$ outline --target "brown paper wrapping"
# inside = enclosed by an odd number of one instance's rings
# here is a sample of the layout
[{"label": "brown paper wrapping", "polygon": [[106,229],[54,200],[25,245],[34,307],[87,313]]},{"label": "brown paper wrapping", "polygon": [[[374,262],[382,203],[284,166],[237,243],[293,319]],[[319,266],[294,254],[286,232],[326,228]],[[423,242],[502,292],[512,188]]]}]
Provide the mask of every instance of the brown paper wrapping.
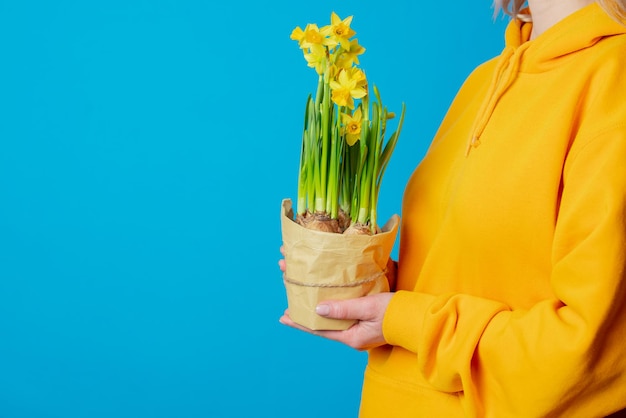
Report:
[{"label": "brown paper wrapping", "polygon": [[387,263],[394,245],[400,220],[399,215],[393,215],[383,227],[381,233],[374,235],[347,235],[310,230],[294,222],[291,199],[284,199],[282,203],[281,224],[286,269],[284,277],[290,318],[295,322],[312,330],[343,330],[349,328],[356,321],[331,319],[316,315],[315,308],[318,303],[325,300],[354,298],[389,291],[389,285],[385,274]]}]

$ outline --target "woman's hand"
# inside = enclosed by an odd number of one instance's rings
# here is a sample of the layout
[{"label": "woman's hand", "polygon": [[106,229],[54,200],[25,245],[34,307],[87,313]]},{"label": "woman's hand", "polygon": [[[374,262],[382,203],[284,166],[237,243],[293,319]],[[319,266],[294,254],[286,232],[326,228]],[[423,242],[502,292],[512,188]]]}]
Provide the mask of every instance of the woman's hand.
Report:
[{"label": "woman's hand", "polygon": [[[317,331],[306,328],[292,321],[287,310],[279,320],[282,324],[316,335],[332,340],[340,342],[360,351],[365,350],[386,344],[382,330],[383,317],[393,293],[387,292],[353,299],[325,301],[320,303],[316,308],[317,314],[327,318],[357,320],[358,322],[348,329],[341,331],[329,330]],[[278,263],[280,269],[284,274],[286,266],[284,259],[280,259]],[[282,246],[280,250],[284,257],[284,250]],[[391,276],[395,279],[395,268]]]},{"label": "woman's hand", "polygon": [[345,344],[360,351],[369,349],[386,344],[382,330],[382,324],[385,311],[393,293],[387,292],[353,299],[328,301],[322,302],[316,307],[316,313],[327,318],[358,320],[358,322],[348,329],[340,331],[333,330],[317,331],[311,330],[295,323],[290,318],[287,309],[279,321],[284,324],[303,331]]}]

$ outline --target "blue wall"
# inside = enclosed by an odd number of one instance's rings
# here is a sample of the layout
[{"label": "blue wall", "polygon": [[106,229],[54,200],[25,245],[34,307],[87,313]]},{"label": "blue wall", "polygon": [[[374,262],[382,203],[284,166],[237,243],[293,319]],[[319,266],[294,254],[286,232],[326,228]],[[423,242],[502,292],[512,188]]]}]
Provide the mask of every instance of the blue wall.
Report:
[{"label": "blue wall", "polygon": [[294,197],[304,100],[315,86],[316,77],[289,36],[293,28],[311,23],[326,24],[333,9],[342,17],[354,15],[352,26],[367,49],[360,62],[390,110],[399,110],[402,100],[407,104],[407,121],[381,190],[380,219],[399,212],[405,182],[423,154],[458,87],[474,66],[500,52],[505,19],[493,19],[490,3],[453,5],[457,10],[443,10],[436,1],[422,6],[410,1],[224,2],[183,0],[33,1],[0,1],[0,416],[4,418],[145,417],[355,417],[366,354],[279,325],[278,319],[287,304],[278,265],[280,240],[279,209],[283,197]]}]

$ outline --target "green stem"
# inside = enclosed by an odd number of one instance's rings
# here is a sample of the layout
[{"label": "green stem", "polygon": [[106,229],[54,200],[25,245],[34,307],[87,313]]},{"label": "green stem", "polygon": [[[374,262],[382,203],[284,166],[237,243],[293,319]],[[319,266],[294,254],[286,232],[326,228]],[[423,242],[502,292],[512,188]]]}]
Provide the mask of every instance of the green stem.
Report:
[{"label": "green stem", "polygon": [[367,148],[368,150],[367,161],[364,168],[363,176],[363,180],[360,186],[361,187],[360,191],[359,214],[358,222],[366,225],[369,219],[371,203],[371,190],[373,179],[376,154],[376,143],[378,128],[378,107],[376,102],[372,102],[372,126],[368,133],[367,140]]},{"label": "green stem", "polygon": [[340,175],[340,159],[342,148],[341,138],[340,136],[341,128],[340,123],[341,119],[340,117],[342,109],[341,106],[337,111],[332,113],[333,117],[331,135],[331,148],[328,189],[329,190],[327,202],[327,211],[332,219],[337,219],[339,210],[338,203],[339,199]]},{"label": "green stem", "polygon": [[378,99],[378,104],[376,113],[376,128],[372,133],[373,144],[375,148],[371,176],[370,207],[370,229],[373,234],[375,234],[377,229],[377,196],[378,176],[380,164],[380,159],[382,144],[384,137],[384,121],[386,117],[386,112],[380,108],[382,108],[382,103]]},{"label": "green stem", "polygon": [[320,172],[320,177],[321,187],[319,196],[316,200],[316,205],[315,210],[324,212],[326,209],[326,205],[328,181],[328,158],[330,142],[329,133],[329,127],[330,123],[329,118],[331,109],[330,102],[329,70],[327,70],[324,77],[323,90],[323,94],[321,106],[321,149]]},{"label": "green stem", "polygon": [[319,106],[321,102],[323,96],[324,84],[324,79],[323,75],[319,75],[315,101],[316,106]]},{"label": "green stem", "polygon": [[307,180],[308,182],[307,173],[307,162],[308,154],[307,150],[308,140],[308,125],[311,102],[312,100],[310,95],[309,95],[306,102],[303,126],[302,141],[299,168],[297,194],[296,213],[299,214],[304,214],[306,211]]}]

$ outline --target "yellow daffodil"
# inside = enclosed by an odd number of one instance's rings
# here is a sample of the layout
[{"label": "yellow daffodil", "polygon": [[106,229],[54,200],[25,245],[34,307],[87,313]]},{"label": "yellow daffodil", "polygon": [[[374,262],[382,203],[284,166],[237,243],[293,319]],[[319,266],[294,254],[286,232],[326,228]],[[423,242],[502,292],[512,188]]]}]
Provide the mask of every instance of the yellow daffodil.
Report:
[{"label": "yellow daffodil", "polygon": [[349,42],[349,49],[342,49],[338,51],[338,55],[335,61],[336,65],[342,68],[350,68],[354,66],[359,64],[358,55],[365,53],[365,48],[359,45],[357,38]]},{"label": "yellow daffodil", "polygon": [[336,46],[338,42],[336,40],[329,37],[330,32],[330,28],[326,27],[321,30],[319,28],[316,24],[308,24],[303,31],[300,27],[296,27],[291,34],[290,39],[298,41],[300,48],[304,49],[309,48],[313,45],[321,45],[331,47]]},{"label": "yellow daffodil", "polygon": [[330,87],[332,91],[331,100],[339,106],[346,106],[351,109],[355,108],[353,99],[358,99],[363,98],[366,94],[366,90],[362,87],[357,85],[357,78],[351,78],[350,72],[345,70],[339,72],[338,77],[334,80],[330,81]]},{"label": "yellow daffodil", "polygon": [[355,67],[353,67],[347,70],[350,76],[350,79],[355,80],[356,82],[357,87],[366,87],[367,85],[367,80],[365,74],[362,69]]},{"label": "yellow daffodil", "polygon": [[324,70],[324,65],[326,61],[326,48],[318,44],[314,44],[304,53],[304,57],[307,62],[308,66],[315,69],[318,74],[323,74]]},{"label": "yellow daffodil", "polygon": [[298,41],[299,44],[302,44],[301,43],[304,38],[304,31],[298,26],[291,32],[290,37],[290,39]]},{"label": "yellow daffodil", "polygon": [[324,29],[329,28],[330,32],[330,37],[334,39],[338,43],[346,50],[350,50],[350,43],[349,39],[357,33],[349,27],[354,16],[350,16],[342,20],[335,12],[331,12],[331,24],[329,27],[325,27]]},{"label": "yellow daffodil", "polygon": [[359,140],[361,132],[361,126],[362,114],[361,107],[358,107],[352,115],[346,113],[342,113],[341,115],[343,126],[343,132],[344,132],[347,144],[351,146],[355,144]]}]

